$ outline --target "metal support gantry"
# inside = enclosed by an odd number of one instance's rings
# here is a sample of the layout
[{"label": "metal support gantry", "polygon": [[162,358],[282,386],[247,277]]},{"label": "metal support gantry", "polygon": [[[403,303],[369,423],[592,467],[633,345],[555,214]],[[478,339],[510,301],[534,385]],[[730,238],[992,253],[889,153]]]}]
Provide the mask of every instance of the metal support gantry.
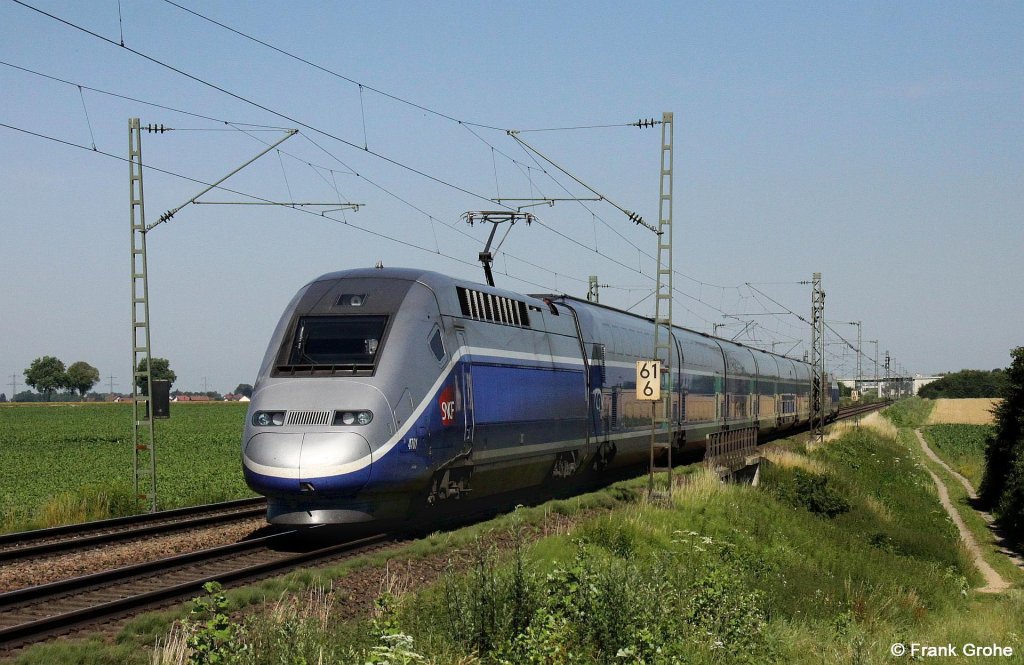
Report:
[{"label": "metal support gantry", "polygon": [[[663,363],[662,380],[667,380],[667,389],[661,390],[661,402],[652,403],[649,488],[653,490],[655,471],[666,470],[668,475],[668,489],[670,497],[672,490],[672,445],[675,434],[674,421],[672,415],[672,377],[673,339],[672,335],[673,265],[672,202],[674,149],[674,124],[672,112],[664,112],[662,123],[662,141],[660,173],[659,218],[657,232],[658,244],[654,328],[654,357]],[[666,453],[666,467],[659,469],[655,467],[656,450],[664,448]],[[662,445],[656,442],[657,429],[665,429],[666,440]]]},{"label": "metal support gantry", "polygon": [[134,492],[137,500],[145,500],[151,512],[157,511],[156,472],[156,456],[153,413],[151,406],[152,386],[149,296],[148,287],[148,266],[146,250],[146,228],[144,208],[140,119],[131,117],[129,124],[130,205],[132,278],[132,410]]},{"label": "metal support gantry", "polygon": [[821,273],[813,273],[812,286],[812,331],[810,357],[810,363],[812,367],[811,433],[821,442],[824,436],[825,414],[824,406],[825,374],[825,355],[824,351],[825,341],[824,332],[825,328],[824,307],[825,295],[821,283]]}]

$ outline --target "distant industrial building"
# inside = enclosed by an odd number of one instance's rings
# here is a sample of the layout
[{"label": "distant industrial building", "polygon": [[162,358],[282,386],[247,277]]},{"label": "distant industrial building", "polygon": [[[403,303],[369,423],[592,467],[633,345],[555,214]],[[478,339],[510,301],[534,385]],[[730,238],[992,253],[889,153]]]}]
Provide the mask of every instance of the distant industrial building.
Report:
[{"label": "distant industrial building", "polygon": [[860,394],[867,394],[898,397],[917,395],[921,388],[943,377],[940,376],[930,376],[916,375],[912,377],[891,377],[887,379],[840,379],[839,383],[846,387],[856,391]]}]

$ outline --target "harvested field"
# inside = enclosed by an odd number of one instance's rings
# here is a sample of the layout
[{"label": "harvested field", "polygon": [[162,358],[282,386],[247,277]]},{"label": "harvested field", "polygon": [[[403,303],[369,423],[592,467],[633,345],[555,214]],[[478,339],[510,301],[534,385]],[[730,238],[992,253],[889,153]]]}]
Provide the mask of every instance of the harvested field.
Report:
[{"label": "harvested field", "polygon": [[1002,400],[990,398],[970,398],[968,399],[941,399],[935,400],[935,405],[928,420],[928,424],[975,424],[980,425],[994,423],[992,408]]}]

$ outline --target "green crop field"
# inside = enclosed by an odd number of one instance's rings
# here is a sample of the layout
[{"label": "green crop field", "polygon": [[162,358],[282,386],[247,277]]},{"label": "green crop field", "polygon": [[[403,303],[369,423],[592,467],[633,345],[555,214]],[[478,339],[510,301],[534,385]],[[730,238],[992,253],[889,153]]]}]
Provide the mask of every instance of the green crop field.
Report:
[{"label": "green crop field", "polygon": [[926,426],[923,431],[927,441],[948,464],[971,482],[975,489],[979,487],[984,471],[984,451],[987,437],[993,433],[994,428],[990,425],[950,424],[940,424]]},{"label": "green crop field", "polygon": [[[131,429],[131,404],[64,404],[60,405],[12,405],[0,407],[0,465],[3,481],[0,486],[0,530],[10,531],[134,513]],[[242,477],[240,461],[240,440],[247,405],[235,403],[193,404],[171,404],[171,419],[156,422],[159,508],[163,509],[251,496]]]}]

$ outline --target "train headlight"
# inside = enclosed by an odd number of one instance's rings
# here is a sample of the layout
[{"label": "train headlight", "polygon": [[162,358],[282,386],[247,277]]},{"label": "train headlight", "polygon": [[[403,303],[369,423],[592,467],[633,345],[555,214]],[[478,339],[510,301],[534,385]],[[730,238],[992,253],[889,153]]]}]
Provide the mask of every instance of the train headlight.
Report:
[{"label": "train headlight", "polygon": [[285,413],[282,411],[258,411],[253,415],[252,422],[255,426],[265,427],[272,426],[283,426]]},{"label": "train headlight", "polygon": [[336,411],[334,417],[333,424],[336,426],[351,426],[356,425],[365,426],[372,422],[373,418],[373,412],[366,410],[360,411]]}]

